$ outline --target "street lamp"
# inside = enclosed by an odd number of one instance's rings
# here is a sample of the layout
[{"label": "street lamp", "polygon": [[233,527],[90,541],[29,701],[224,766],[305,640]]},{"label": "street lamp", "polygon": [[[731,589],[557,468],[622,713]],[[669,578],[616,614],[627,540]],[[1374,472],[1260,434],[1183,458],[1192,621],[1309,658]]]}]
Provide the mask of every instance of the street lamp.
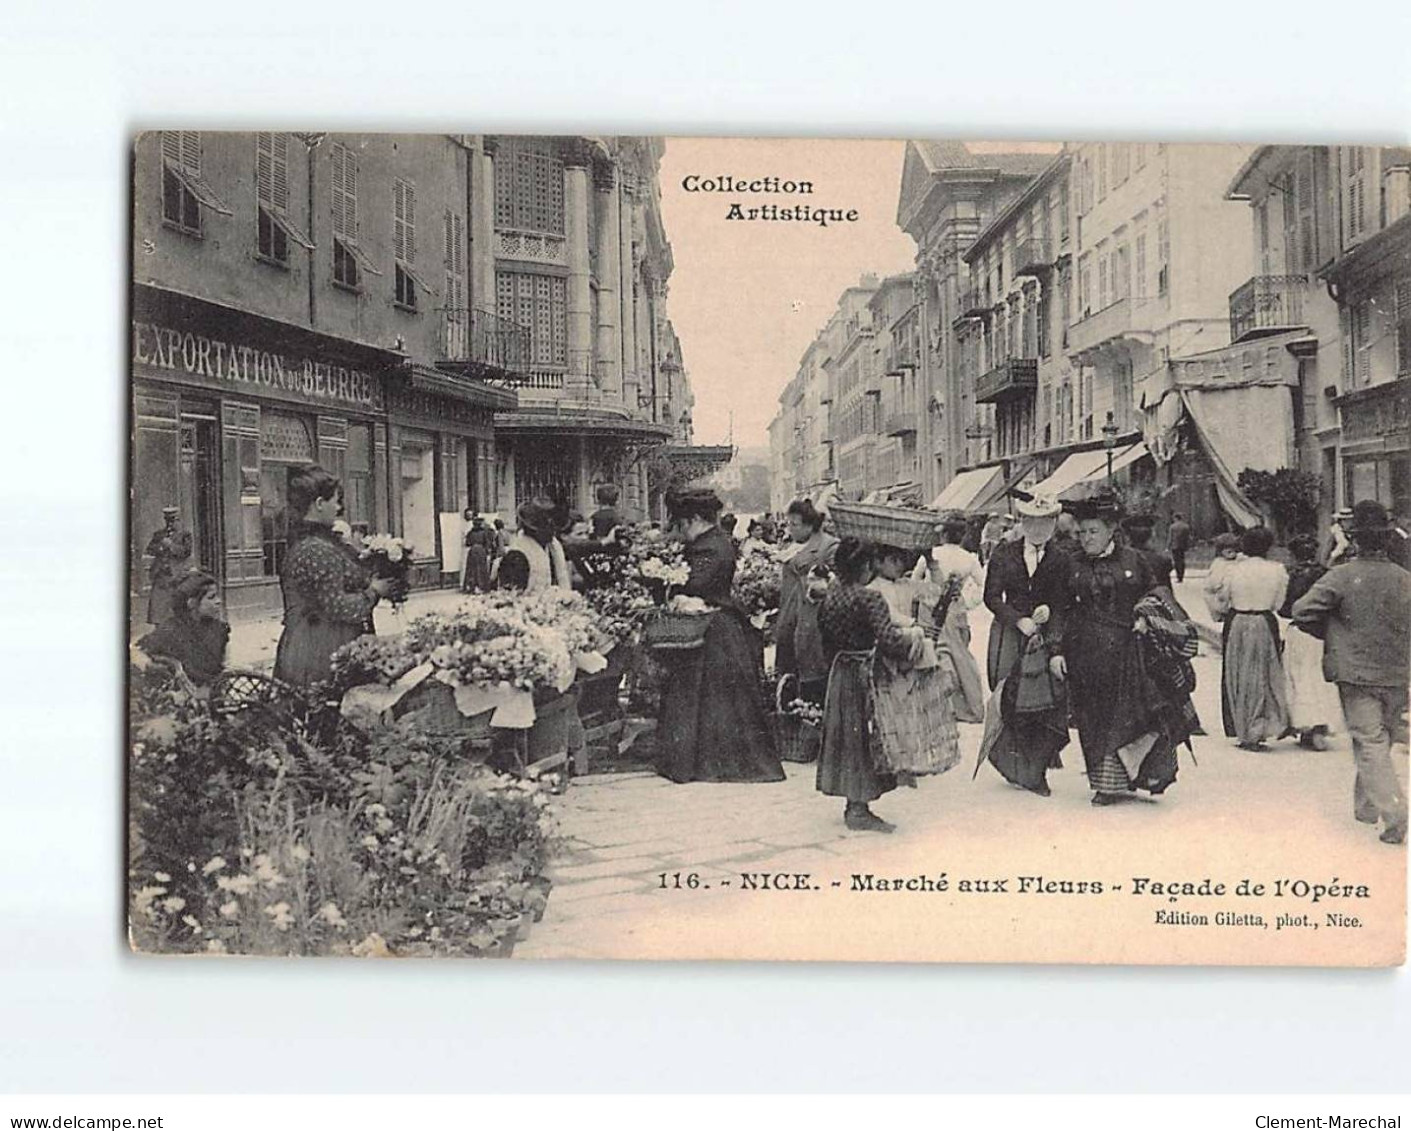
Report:
[{"label": "street lamp", "polygon": [[1113,451],[1119,430],[1114,420],[1113,411],[1107,410],[1105,422],[1101,429],[1106,456],[1107,485],[1110,489],[1113,471]]}]

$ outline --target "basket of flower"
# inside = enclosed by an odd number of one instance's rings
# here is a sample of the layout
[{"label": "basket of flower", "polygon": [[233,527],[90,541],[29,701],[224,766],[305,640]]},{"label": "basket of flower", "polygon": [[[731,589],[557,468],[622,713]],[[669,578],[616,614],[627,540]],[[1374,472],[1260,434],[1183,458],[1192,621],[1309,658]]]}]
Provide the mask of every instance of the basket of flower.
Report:
[{"label": "basket of flower", "polygon": [[699,598],[679,595],[670,599],[667,605],[644,620],[642,630],[642,643],[656,654],[669,656],[694,651],[703,647],[713,611],[710,606]]},{"label": "basket of flower", "polygon": [[816,762],[821,746],[822,707],[803,699],[796,698],[781,704],[780,710],[774,714],[775,732],[777,751],[781,760],[798,763]]},{"label": "basket of flower", "polygon": [[897,546],[908,550],[915,549],[919,552],[927,552],[937,544],[936,526],[940,517],[936,512],[921,508],[842,502],[834,502],[828,510],[841,537],[852,537],[867,542]]}]

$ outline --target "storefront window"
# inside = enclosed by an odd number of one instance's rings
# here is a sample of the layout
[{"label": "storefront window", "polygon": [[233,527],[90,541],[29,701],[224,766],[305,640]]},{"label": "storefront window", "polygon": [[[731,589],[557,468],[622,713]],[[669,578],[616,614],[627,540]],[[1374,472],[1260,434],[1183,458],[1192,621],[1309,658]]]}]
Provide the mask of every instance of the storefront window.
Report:
[{"label": "storefront window", "polygon": [[260,462],[261,540],[264,576],[278,576],[281,571],[287,544],[290,519],[300,517],[287,515],[287,483],[289,467],[315,462],[312,432],[307,423],[299,417],[264,411],[260,417],[260,435],[259,450]]},{"label": "storefront window", "polygon": [[436,548],[436,505],[434,476],[435,458],[435,445],[431,434],[404,430],[401,440],[400,478],[403,537],[412,544],[416,557],[433,556]]},{"label": "storefront window", "polygon": [[356,529],[363,532],[370,531],[373,518],[372,489],[373,480],[371,427],[367,425],[351,425],[348,430],[348,445],[346,454],[345,489],[346,519]]}]

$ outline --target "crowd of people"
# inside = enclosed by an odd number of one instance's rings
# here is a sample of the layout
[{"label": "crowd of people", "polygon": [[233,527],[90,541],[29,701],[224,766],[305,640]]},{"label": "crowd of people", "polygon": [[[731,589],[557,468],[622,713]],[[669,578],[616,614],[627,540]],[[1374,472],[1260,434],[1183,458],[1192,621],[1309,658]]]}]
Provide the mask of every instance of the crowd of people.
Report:
[{"label": "crowd of people", "polygon": [[[1185,576],[1192,531],[1182,515],[1173,516],[1164,549],[1154,548],[1151,519],[1123,515],[1120,500],[1108,492],[1071,504],[1015,491],[1014,516],[947,516],[924,546],[880,544],[837,535],[826,514],[806,499],[792,503],[780,522],[767,515],[750,521],[744,540],[714,491],[695,487],[668,495],[668,526],[683,542],[688,578],[677,590],[712,614],[699,645],[668,657],[658,725],[658,771],[676,782],[778,782],[785,778],[761,685],[766,681],[763,635],[731,593],[742,550],[769,545],[780,567],[773,671],[822,716],[817,791],[843,800],[847,828],[884,833],[894,828],[870,807],[888,791],[949,770],[959,761],[959,725],[981,726],[980,758],[1015,786],[1043,797],[1075,731],[1095,806],[1109,806],[1139,791],[1161,795],[1177,778],[1178,750],[1203,730],[1191,701],[1199,633],[1173,589]],[[1275,539],[1266,526],[1218,537],[1202,594],[1222,633],[1221,723],[1241,750],[1259,751],[1287,737],[1319,750],[1338,729],[1350,735],[1355,759],[1354,814],[1392,844],[1405,841],[1408,803],[1393,762],[1407,747],[1407,687],[1411,658],[1411,575],[1388,555],[1404,537],[1378,503],[1365,500],[1339,515],[1322,551],[1311,536],[1290,541],[1291,569],[1271,557]],[[289,545],[281,570],[284,617],[273,674],[298,689],[329,679],[333,652],[372,629],[372,612],[393,584],[373,571],[342,523],[342,485],[320,466],[293,468],[288,481]],[[595,513],[584,519],[543,498],[524,502],[509,533],[500,519],[466,512],[462,590],[573,588],[623,529],[615,488],[603,486]],[[192,683],[209,686],[221,673],[229,637],[214,576],[179,569],[192,551],[171,510],[151,541],[151,631],[140,643],[145,652],[178,660]],[[972,650],[970,615],[982,602],[993,615],[982,676]]]}]

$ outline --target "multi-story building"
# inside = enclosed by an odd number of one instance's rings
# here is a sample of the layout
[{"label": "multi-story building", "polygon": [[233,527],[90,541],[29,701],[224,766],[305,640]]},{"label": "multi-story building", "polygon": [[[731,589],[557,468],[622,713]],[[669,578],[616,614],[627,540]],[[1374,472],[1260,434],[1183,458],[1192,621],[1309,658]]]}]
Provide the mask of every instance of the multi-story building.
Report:
[{"label": "multi-story building", "polygon": [[444,566],[438,513],[497,506],[493,413],[515,408],[516,393],[501,386],[525,366],[527,339],[518,325],[483,309],[473,287],[469,211],[474,205],[474,143],[462,136],[171,132],[141,134],[133,151],[132,404],[132,522],[134,582],[146,582],[142,551],[165,506],[176,506],[195,543],[191,563],[220,577],[231,611],[275,607],[288,529],[284,498],[289,467],[317,461],[344,480],[347,518],[357,529],[400,532],[414,544],[420,581],[439,581]]},{"label": "multi-story building", "polygon": [[838,346],[827,365],[832,380],[832,414],[828,434],[836,460],[839,498],[858,501],[871,489],[875,476],[876,442],[880,435],[880,404],[882,377],[874,347],[877,330],[872,317],[871,301],[878,291],[877,277],[869,275],[843,292],[830,322]]},{"label": "multi-story building", "polygon": [[[917,242],[916,284],[920,346],[917,425],[917,445],[924,496],[931,500],[961,471],[991,459],[994,441],[994,413],[990,405],[973,401],[974,379],[962,359],[966,356],[953,329],[959,319],[985,314],[994,302],[993,286],[988,306],[984,305],[983,279],[973,278],[962,254],[989,223],[1052,161],[1052,155],[1002,152],[975,153],[962,143],[914,139],[906,144],[896,222]],[[1050,207],[1062,209],[1062,202],[1055,199]]]},{"label": "multi-story building", "polygon": [[1072,272],[1072,226],[1068,212],[1070,156],[1065,152],[1053,158],[980,232],[963,255],[975,291],[951,325],[962,388],[971,390],[975,405],[991,406],[994,422],[985,457],[973,468],[959,469],[980,492],[1039,478],[1047,466],[1039,454],[1070,439],[1072,379],[1066,344]]},{"label": "multi-story building", "polygon": [[870,376],[877,408],[877,425],[865,497],[879,501],[903,496],[911,502],[919,496],[921,488],[917,442],[919,397],[918,374],[919,319],[915,294],[915,275],[909,272],[885,278],[869,301],[869,314],[874,330]]},{"label": "multi-story building", "polygon": [[548,496],[568,509],[589,513],[597,485],[611,482],[622,488],[622,508],[629,516],[645,515],[650,505],[647,451],[690,434],[690,397],[680,350],[666,312],[667,284],[674,264],[660,215],[658,173],[663,144],[658,138],[482,137],[473,142],[472,243],[485,251],[476,259],[480,294],[493,297],[497,314],[528,329],[530,359],[517,410],[496,416],[500,507],[507,511],[531,496]]}]

